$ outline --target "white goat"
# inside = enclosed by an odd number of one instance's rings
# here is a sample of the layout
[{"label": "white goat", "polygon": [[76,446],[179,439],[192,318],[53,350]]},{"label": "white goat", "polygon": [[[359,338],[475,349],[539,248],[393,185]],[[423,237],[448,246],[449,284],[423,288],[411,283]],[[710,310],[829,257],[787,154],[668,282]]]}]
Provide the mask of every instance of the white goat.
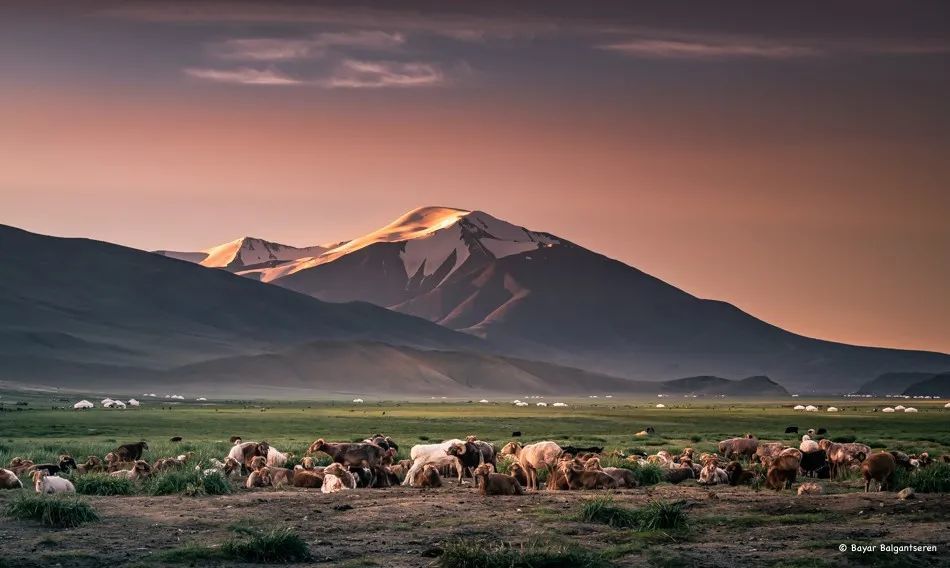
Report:
[{"label": "white goat", "polygon": [[464,469],[462,462],[459,458],[448,454],[448,449],[454,445],[465,445],[464,441],[457,439],[452,439],[436,444],[423,444],[412,446],[410,453],[410,458],[414,461],[406,475],[403,485],[410,485],[417,472],[421,470],[426,464],[431,464],[437,467],[452,465],[456,467],[459,476],[458,478],[460,486],[462,483],[462,477]]},{"label": "white goat", "polygon": [[49,476],[46,470],[35,470],[32,475],[35,491],[42,494],[67,493],[75,493],[75,487],[69,480],[55,476]]}]

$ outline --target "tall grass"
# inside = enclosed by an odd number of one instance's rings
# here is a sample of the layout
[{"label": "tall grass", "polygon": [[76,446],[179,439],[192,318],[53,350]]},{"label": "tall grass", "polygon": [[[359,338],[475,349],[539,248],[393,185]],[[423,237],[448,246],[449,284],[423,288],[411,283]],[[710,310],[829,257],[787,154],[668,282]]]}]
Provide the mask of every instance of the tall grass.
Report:
[{"label": "tall grass", "polygon": [[908,471],[902,468],[898,468],[893,475],[889,485],[890,489],[896,491],[909,487],[920,493],[945,493],[950,492],[950,464],[942,463],[936,463],[924,468],[912,471]]},{"label": "tall grass", "polygon": [[112,476],[107,473],[90,473],[83,475],[77,475],[72,478],[77,493],[87,495],[109,496],[114,495],[132,495],[135,491],[135,486],[133,482],[127,478],[118,477]]},{"label": "tall grass", "polygon": [[574,545],[566,545],[531,543],[521,546],[517,546],[503,542],[493,543],[466,541],[456,541],[445,546],[437,565],[444,568],[607,568],[614,565],[601,555]]},{"label": "tall grass", "polygon": [[178,494],[195,495],[223,495],[231,492],[231,486],[223,476],[217,472],[206,475],[197,470],[183,469],[185,470],[171,470],[158,473],[146,479],[142,488],[143,492],[156,496]]},{"label": "tall grass", "polygon": [[307,560],[311,557],[306,542],[302,539],[290,528],[279,528],[245,539],[233,538],[225,542],[221,548],[222,554],[232,559],[246,562],[269,563],[277,563],[298,562]]},{"label": "tall grass", "polygon": [[62,494],[51,496],[23,492],[8,504],[5,511],[6,515],[16,519],[37,521],[46,526],[60,528],[75,527],[87,522],[99,521],[99,517],[95,510],[85,501],[74,495],[66,495]]},{"label": "tall grass", "polygon": [[639,509],[631,509],[615,505],[610,495],[589,500],[582,506],[579,516],[581,521],[602,523],[617,528],[631,528],[641,531],[666,530],[684,530],[688,528],[688,521],[683,502],[654,501]]}]

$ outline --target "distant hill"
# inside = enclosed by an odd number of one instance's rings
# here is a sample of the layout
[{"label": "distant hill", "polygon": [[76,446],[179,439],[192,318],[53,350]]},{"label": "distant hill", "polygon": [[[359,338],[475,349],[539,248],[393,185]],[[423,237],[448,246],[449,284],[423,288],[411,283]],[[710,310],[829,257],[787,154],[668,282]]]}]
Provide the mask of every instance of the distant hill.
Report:
[{"label": "distant hill", "polygon": [[882,395],[888,395],[901,394],[906,389],[912,385],[933,377],[936,373],[928,372],[888,372],[880,375],[860,387],[855,393],[859,394]]},{"label": "distant hill", "polygon": [[750,377],[740,380],[731,380],[714,376],[697,376],[673,380],[663,382],[659,389],[661,393],[681,394],[714,395],[723,394],[729,396],[789,396],[788,391],[783,387],[766,376],[758,376]]},{"label": "distant hill", "polygon": [[950,397],[950,372],[935,375],[911,385],[904,390],[902,394],[913,396],[938,396],[942,398],[946,398]]}]

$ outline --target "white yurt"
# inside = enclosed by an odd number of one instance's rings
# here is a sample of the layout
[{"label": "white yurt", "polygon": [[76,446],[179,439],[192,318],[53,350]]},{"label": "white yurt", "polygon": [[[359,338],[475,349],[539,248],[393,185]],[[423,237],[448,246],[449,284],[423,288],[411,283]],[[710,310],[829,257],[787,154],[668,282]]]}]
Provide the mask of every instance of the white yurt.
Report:
[{"label": "white yurt", "polygon": [[565,403],[561,402],[556,402],[551,406],[558,407],[564,407],[569,406]]},{"label": "white yurt", "polygon": [[908,407],[904,409],[905,414],[906,413],[917,413],[918,411],[916,408],[912,407]]},{"label": "white yurt", "polygon": [[122,401],[116,400],[112,403],[111,407],[114,408],[125,409],[127,405]]},{"label": "white yurt", "polygon": [[895,409],[890,407],[884,407],[886,408],[882,409],[882,412],[887,413],[894,413],[895,411]]},{"label": "white yurt", "polygon": [[113,400],[113,399],[107,397],[106,399],[101,400],[101,404],[104,406],[114,401]]},{"label": "white yurt", "polygon": [[944,406],[944,408],[950,409],[950,403],[946,403]]},{"label": "white yurt", "polygon": [[799,405],[801,404],[794,406],[793,410],[800,411],[804,411],[806,407],[803,405]]},{"label": "white yurt", "polygon": [[481,403],[488,403],[490,402],[486,399],[482,399],[478,402]]},{"label": "white yurt", "polygon": [[94,404],[89,401],[84,399],[74,404],[73,408],[77,410],[84,410],[94,408]]},{"label": "white yurt", "polygon": [[836,407],[832,406],[827,408],[827,412],[837,412],[840,410]]},{"label": "white yurt", "polygon": [[362,403],[365,401],[361,398],[356,398],[351,401],[354,403]]},{"label": "white yurt", "polygon": [[516,405],[514,406],[523,407],[530,405],[526,402],[520,402],[520,401],[514,404]]},{"label": "white yurt", "polygon": [[665,405],[661,403],[656,405],[656,408],[665,408]]},{"label": "white yurt", "polygon": [[894,407],[896,411],[901,411],[905,410],[905,406],[901,405],[898,405]]},{"label": "white yurt", "polygon": [[809,405],[805,407],[805,411],[808,412],[817,412],[818,410],[817,406]]},{"label": "white yurt", "polygon": [[132,398],[128,400],[127,404],[130,406],[136,407],[140,406],[140,402],[137,400],[133,398]]},{"label": "white yurt", "polygon": [[536,406],[540,407],[544,407],[548,406],[546,402],[538,402],[537,404],[536,402]]},{"label": "white yurt", "polygon": [[195,400],[200,401],[207,401],[207,398],[205,397],[199,397]]}]

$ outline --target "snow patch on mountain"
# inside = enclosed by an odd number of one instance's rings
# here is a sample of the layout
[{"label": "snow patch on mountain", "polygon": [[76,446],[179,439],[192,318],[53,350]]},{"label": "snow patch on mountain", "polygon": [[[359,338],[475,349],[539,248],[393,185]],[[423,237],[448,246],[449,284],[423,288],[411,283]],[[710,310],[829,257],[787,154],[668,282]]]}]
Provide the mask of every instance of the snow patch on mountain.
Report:
[{"label": "snow patch on mountain", "polygon": [[319,256],[327,251],[327,247],[315,246],[300,248],[267,241],[252,237],[243,237],[230,242],[198,252],[158,251],[153,252],[169,257],[196,263],[209,268],[238,268],[270,263],[278,263]]},{"label": "snow patch on mountain", "polygon": [[426,277],[432,275],[446,260],[454,252],[456,256],[455,265],[449,274],[459,267],[471,255],[468,246],[463,239],[462,227],[456,223],[449,227],[407,242],[401,256],[408,278],[414,275],[424,263],[423,273]]}]

